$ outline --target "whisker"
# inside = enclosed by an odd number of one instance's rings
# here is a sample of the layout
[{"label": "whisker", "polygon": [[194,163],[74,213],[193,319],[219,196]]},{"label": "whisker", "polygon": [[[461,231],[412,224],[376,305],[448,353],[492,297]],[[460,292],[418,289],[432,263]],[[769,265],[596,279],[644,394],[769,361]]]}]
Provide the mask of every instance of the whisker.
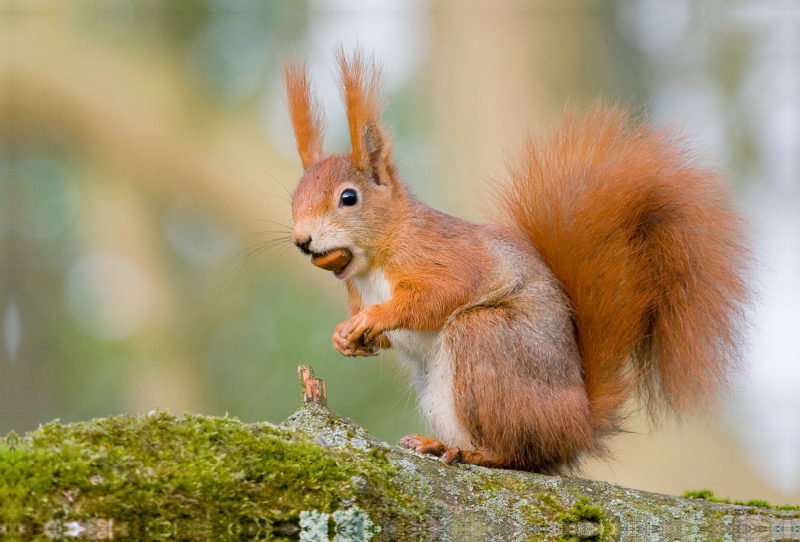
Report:
[{"label": "whisker", "polygon": [[[263,252],[270,249],[283,244],[284,243],[275,243],[269,244],[265,243],[254,250],[243,260],[242,265],[243,265],[250,261]],[[285,248],[276,256],[275,260],[287,252],[293,245],[287,243]]]},{"label": "whisker", "polygon": [[269,242],[260,243],[250,248],[240,263],[238,267],[242,266],[251,260],[256,256],[261,253],[272,248],[286,244],[288,247],[288,241],[267,241]]},{"label": "whisker", "polygon": [[286,238],[291,238],[287,234],[292,233],[288,231],[274,230],[265,230],[263,231],[255,232],[240,237],[239,239],[245,239],[254,237],[262,235],[275,234],[283,234],[287,235]]},{"label": "whisker", "polygon": [[286,186],[281,183],[279,179],[257,164],[257,163],[253,162],[256,167],[269,176],[279,184],[287,193],[291,198],[291,193],[286,187]]},{"label": "whisker", "polygon": [[287,274],[289,270],[290,270],[292,266],[294,266],[297,261],[302,255],[302,253],[298,253],[295,258],[289,266],[286,271]]},{"label": "whisker", "polygon": [[258,193],[267,195],[271,195],[283,200],[284,201],[288,204],[291,205],[290,201],[284,197],[278,194],[267,192],[260,191],[256,193]]},{"label": "whisker", "polygon": [[[280,259],[284,256],[289,249],[290,247],[287,246],[280,252],[278,254],[275,258],[272,263],[273,264],[268,267],[267,267],[265,271],[268,272],[272,270]],[[298,256],[300,255],[299,253]]]},{"label": "whisker", "polygon": [[244,253],[248,252],[266,245],[277,245],[290,242],[291,238],[287,236],[283,236],[285,237],[275,238],[260,242],[245,248],[235,255],[234,259],[240,256]]},{"label": "whisker", "polygon": [[273,224],[285,228],[290,231],[294,228],[291,227],[281,223],[265,219],[253,218],[249,218],[245,220],[249,220]]},{"label": "whisker", "polygon": [[246,263],[258,254],[271,248],[282,245],[291,245],[291,237],[280,237],[282,238],[272,239],[255,244],[240,251],[226,264],[225,268],[227,268],[241,258],[241,259],[232,270],[232,272],[238,271]]}]

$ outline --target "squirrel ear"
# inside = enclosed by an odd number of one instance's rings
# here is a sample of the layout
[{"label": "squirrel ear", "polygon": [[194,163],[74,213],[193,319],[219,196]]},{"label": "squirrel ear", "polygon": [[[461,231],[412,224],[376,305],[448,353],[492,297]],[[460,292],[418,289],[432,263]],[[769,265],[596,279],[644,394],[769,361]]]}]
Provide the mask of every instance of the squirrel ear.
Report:
[{"label": "squirrel ear", "polygon": [[367,123],[364,128],[362,134],[362,138],[363,146],[369,160],[369,166],[373,174],[373,181],[377,184],[382,184],[381,179],[381,164],[382,153],[384,146],[380,131],[373,123]]},{"label": "squirrel ear", "polygon": [[368,165],[372,181],[379,185],[389,184],[392,179],[391,152],[391,146],[388,140],[386,133],[373,123],[367,123],[364,127],[362,134],[363,149],[368,158]]}]

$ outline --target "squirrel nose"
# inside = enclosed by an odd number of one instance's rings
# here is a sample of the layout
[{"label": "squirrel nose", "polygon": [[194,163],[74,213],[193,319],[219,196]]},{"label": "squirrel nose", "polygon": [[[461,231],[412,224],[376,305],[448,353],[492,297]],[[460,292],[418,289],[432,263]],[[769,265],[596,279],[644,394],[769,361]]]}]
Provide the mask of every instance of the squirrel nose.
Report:
[{"label": "squirrel nose", "polygon": [[312,254],[309,248],[311,241],[310,235],[308,238],[295,240],[296,245],[303,253],[308,254]]}]

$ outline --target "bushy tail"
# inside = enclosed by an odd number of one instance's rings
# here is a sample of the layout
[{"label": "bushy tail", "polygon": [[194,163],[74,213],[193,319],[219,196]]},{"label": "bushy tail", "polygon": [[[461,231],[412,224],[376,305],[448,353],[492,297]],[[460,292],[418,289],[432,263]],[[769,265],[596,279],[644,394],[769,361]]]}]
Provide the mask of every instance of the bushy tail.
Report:
[{"label": "bushy tail", "polygon": [[636,122],[620,108],[599,106],[583,114],[570,109],[548,139],[527,138],[517,159],[509,165],[512,182],[499,190],[501,218],[525,231],[562,284],[572,304],[587,389],[600,434],[616,430],[622,406],[638,389],[653,415],[662,407],[679,413],[708,407],[726,386],[729,373],[736,366],[745,305],[750,295],[746,277],[750,263],[743,218],[735,211],[718,172],[700,164],[699,158],[668,130],[655,130],[645,122]]}]

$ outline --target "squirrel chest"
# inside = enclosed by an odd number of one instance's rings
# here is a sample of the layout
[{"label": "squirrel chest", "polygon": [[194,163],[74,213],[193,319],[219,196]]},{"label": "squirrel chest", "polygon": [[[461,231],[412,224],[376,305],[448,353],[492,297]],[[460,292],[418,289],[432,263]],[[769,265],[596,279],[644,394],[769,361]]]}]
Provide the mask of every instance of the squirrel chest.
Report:
[{"label": "squirrel chest", "polygon": [[[420,410],[433,428],[456,446],[467,447],[472,445],[472,439],[456,413],[453,394],[453,363],[440,346],[441,330],[419,331],[404,329],[398,329],[385,332],[401,361],[411,370],[418,397]],[[364,273],[351,279],[361,295],[363,307],[383,303],[392,298],[391,285],[382,270],[378,268]]]}]

